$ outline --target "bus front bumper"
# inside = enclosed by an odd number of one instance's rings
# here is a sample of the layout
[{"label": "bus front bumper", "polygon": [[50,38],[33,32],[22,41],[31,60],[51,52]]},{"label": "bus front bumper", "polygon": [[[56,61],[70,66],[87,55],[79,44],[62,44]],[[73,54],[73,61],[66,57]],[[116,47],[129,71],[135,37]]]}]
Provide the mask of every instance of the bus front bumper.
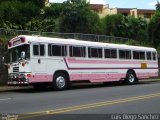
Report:
[{"label": "bus front bumper", "polygon": [[21,85],[29,85],[29,80],[30,79],[26,78],[25,74],[21,73],[20,74],[16,73],[11,73],[13,74],[9,74],[8,79],[8,83],[6,83],[10,86],[15,85],[13,86],[18,85],[16,86]]}]

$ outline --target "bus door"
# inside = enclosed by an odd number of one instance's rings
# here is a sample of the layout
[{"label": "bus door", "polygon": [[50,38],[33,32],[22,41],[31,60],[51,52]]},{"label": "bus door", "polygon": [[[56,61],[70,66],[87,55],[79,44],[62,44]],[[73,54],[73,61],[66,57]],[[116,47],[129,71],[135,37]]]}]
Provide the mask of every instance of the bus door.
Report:
[{"label": "bus door", "polygon": [[32,64],[31,68],[32,66],[32,72],[36,73],[37,74],[46,74],[47,73],[46,68],[46,45],[43,43],[33,43],[33,47],[32,45],[33,49],[32,48],[33,51]]}]

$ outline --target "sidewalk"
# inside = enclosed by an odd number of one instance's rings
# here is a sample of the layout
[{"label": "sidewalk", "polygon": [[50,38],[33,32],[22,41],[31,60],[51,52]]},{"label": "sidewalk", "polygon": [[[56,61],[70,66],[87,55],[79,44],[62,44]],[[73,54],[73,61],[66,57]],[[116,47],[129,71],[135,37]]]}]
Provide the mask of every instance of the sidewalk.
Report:
[{"label": "sidewalk", "polygon": [[25,87],[11,86],[0,86],[0,92],[7,92],[16,90],[27,89],[32,88],[30,87]]}]

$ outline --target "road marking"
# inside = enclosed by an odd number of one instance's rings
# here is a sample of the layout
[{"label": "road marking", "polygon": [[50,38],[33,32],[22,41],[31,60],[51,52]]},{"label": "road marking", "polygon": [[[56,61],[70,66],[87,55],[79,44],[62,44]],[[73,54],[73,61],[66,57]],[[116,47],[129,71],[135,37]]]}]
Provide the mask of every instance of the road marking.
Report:
[{"label": "road marking", "polygon": [[101,102],[94,103],[81,105],[69,107],[57,109],[52,110],[48,110],[39,112],[28,113],[20,116],[19,119],[24,119],[36,117],[46,115],[55,114],[59,114],[68,112],[80,110],[85,109],[87,109],[101,107],[112,105],[118,104],[122,103],[135,101],[149,99],[157,97],[160,97],[160,93],[154,93],[156,94],[151,94],[140,96],[133,97],[120,99],[116,100],[113,100]]},{"label": "road marking", "polygon": [[10,98],[2,98],[4,99],[0,99],[0,101],[6,101],[12,99]]}]

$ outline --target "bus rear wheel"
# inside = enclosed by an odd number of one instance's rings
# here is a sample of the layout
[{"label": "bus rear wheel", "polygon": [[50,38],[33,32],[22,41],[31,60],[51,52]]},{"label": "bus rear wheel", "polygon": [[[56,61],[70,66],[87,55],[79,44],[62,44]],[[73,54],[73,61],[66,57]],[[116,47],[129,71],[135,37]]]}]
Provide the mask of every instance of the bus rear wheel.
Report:
[{"label": "bus rear wheel", "polygon": [[64,90],[69,87],[68,86],[69,83],[67,77],[64,73],[58,73],[54,75],[53,84],[53,88],[56,90]]},{"label": "bus rear wheel", "polygon": [[128,71],[126,76],[125,83],[131,85],[135,84],[137,80],[135,73],[132,71]]}]

